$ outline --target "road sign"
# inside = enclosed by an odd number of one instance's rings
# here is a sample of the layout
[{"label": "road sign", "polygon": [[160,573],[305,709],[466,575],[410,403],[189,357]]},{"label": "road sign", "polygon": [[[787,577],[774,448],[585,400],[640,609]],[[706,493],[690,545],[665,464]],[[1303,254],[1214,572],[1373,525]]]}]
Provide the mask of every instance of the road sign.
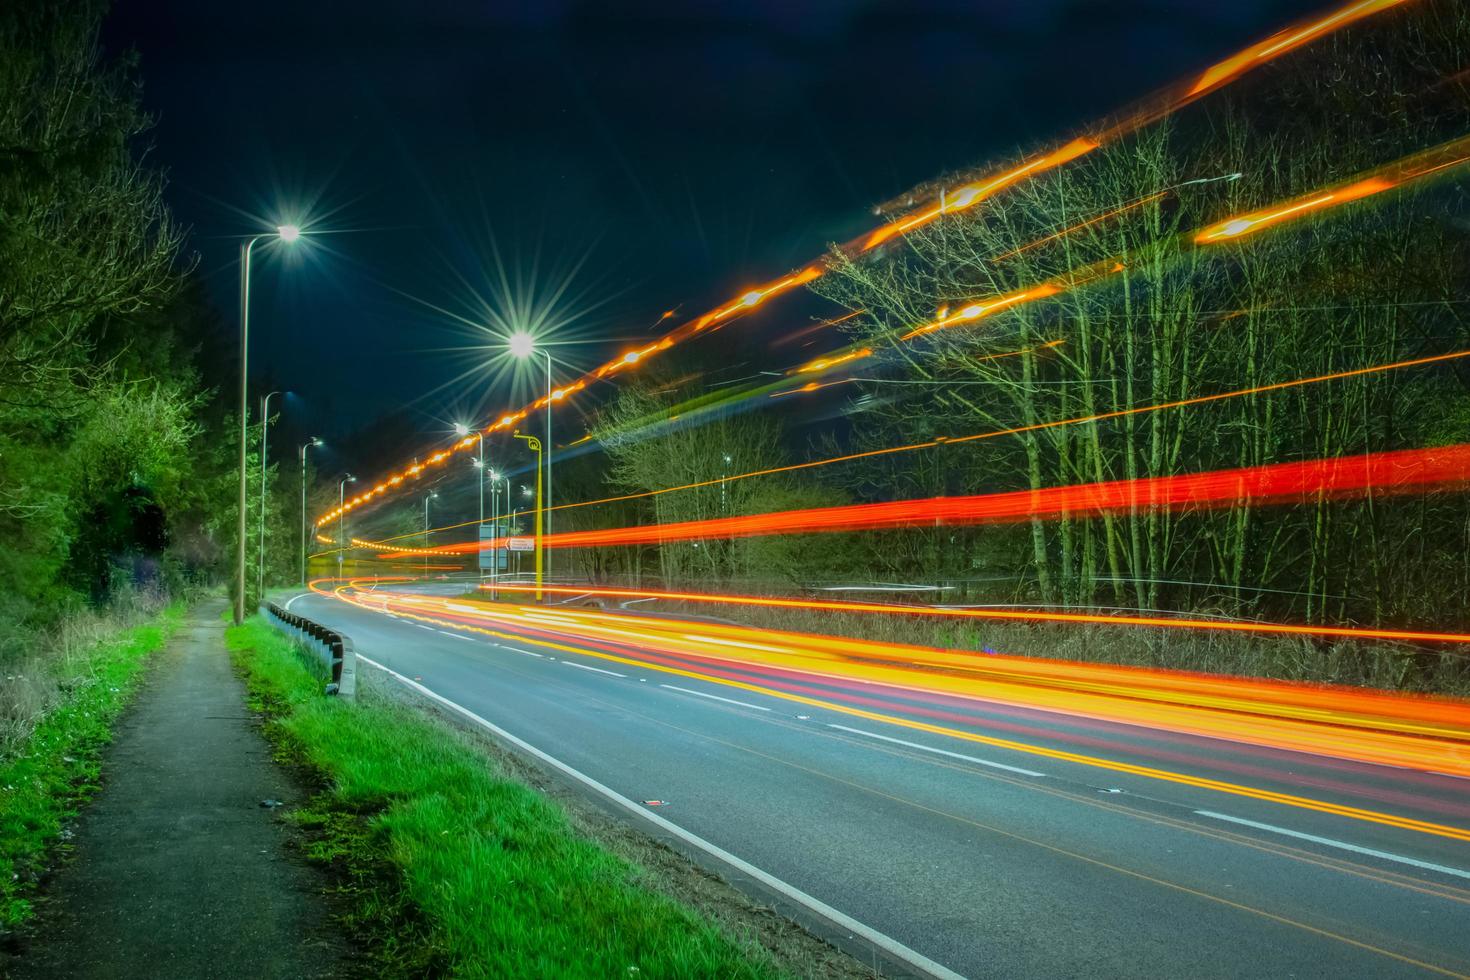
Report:
[{"label": "road sign", "polygon": [[484,570],[492,570],[503,571],[507,569],[508,561],[508,553],[502,548],[492,548],[484,546],[489,542],[504,536],[508,528],[505,522],[494,524],[486,522],[480,525],[480,538],[482,545],[479,555],[479,569]]},{"label": "road sign", "polygon": [[534,550],[536,540],[532,537],[510,537],[506,539],[507,547],[510,551],[528,552]]}]

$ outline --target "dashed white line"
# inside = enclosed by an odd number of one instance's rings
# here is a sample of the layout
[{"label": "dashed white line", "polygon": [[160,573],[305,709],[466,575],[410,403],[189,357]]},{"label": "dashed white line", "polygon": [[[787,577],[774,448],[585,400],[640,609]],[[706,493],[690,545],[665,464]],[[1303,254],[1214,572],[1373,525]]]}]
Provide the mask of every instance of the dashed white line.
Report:
[{"label": "dashed white line", "polygon": [[625,674],[590,666],[567,660],[561,660],[563,664],[579,668],[584,670],[596,672],[622,678],[627,678]]},{"label": "dashed white line", "polygon": [[660,687],[670,690],[723,702],[762,711],[770,711],[771,708],[694,690],[661,683]]},{"label": "dashed white line", "polygon": [[472,642],[475,642],[475,638],[467,635],[456,633],[447,632],[444,634],[455,638]]},{"label": "dashed white line", "polygon": [[837,724],[829,724],[828,727],[863,736],[980,765],[1005,771],[1035,777],[1045,777],[1044,773],[979,758],[943,749],[933,747],[871,732]]},{"label": "dashed white line", "polygon": [[1424,861],[1397,854],[1364,847],[1341,841],[1211,811],[1195,810],[1197,815],[1245,826],[1330,847],[1470,880],[1470,871]]}]

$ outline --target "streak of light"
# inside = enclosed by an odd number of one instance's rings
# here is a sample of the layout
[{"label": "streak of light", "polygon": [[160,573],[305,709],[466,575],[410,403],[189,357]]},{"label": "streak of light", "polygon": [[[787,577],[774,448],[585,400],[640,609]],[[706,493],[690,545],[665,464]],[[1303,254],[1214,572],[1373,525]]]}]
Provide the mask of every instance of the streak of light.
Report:
[{"label": "streak of light", "polygon": [[[1076,519],[1149,510],[1171,511],[1296,503],[1325,498],[1350,499],[1371,492],[1407,492],[1412,488],[1458,487],[1470,482],[1470,443],[1196,473],[956,497],[941,497],[802,509],[691,521],[553,534],[543,539],[546,548],[602,547],[777,535],[1017,522],[1066,516]],[[493,542],[441,545],[438,553],[473,553]]]},{"label": "streak of light", "polygon": [[[528,608],[487,602],[468,612],[466,602],[380,591],[369,598],[352,595],[348,585],[331,590],[342,600],[418,620],[699,680],[851,715],[1046,758],[1157,779],[1468,841],[1467,829],[1017,741],[867,709],[864,703],[893,710],[894,704],[840,689],[815,698],[802,693],[801,676],[897,689],[905,699],[940,705],[968,702],[1007,705],[1329,757],[1455,775],[1470,772],[1463,748],[1470,739],[1470,704],[1447,699],[1140,668],[958,652],[841,637],[763,629],[636,614],[613,615],[560,608],[548,624],[525,623]],[[606,646],[628,637],[637,649]]]},{"label": "streak of light", "polygon": [[1160,191],[1136,200],[1066,228],[1010,251],[993,257],[990,261],[997,262],[1014,257],[1091,226],[1114,218],[1167,195],[1169,191]]},{"label": "streak of light", "polygon": [[1272,60],[1356,21],[1401,4],[1407,0],[1358,0],[1325,17],[1284,30],[1218,63],[1205,71],[1187,93],[1187,97],[1194,99],[1219,88],[1265,62]]},{"label": "streak of light", "polygon": [[[1091,137],[1082,137],[1018,165],[944,193],[934,203],[839,248],[849,258],[871,250],[944,216],[967,210],[1023,180],[1071,162],[1116,139],[1136,131],[1232,81],[1256,67],[1356,21],[1399,4],[1407,0],[1357,0],[1333,14],[1280,32],[1211,68],[1186,89],[1173,91],[1152,99],[1106,131]],[[786,276],[747,290],[733,300],[676,329],[643,348],[627,352],[588,373],[552,395],[552,401],[565,402],[570,395],[636,365],[690,337],[695,336],[796,287],[820,278],[826,270],[822,260],[817,260]],[[407,477],[418,475],[425,467],[416,466],[381,482],[343,507],[320,516],[315,523],[318,527],[389,492]],[[544,396],[533,405],[505,413],[480,431],[485,434],[510,430],[547,401]],[[428,465],[436,465],[453,453],[465,450],[478,441],[473,433],[435,457]]]},{"label": "streak of light", "polygon": [[[1072,425],[1079,425],[1263,394],[1310,385],[1469,358],[1470,349],[1459,351],[1410,359],[1185,399],[1038,423],[1030,425],[952,437],[940,437],[927,441],[872,450],[735,474],[719,478],[650,491],[607,497],[555,506],[549,510],[561,510],[616,502],[717,485],[734,481],[937,447],[946,444],[960,444]],[[431,529],[435,532],[475,525],[478,520]],[[422,532],[409,532],[398,537],[417,537]],[[1057,341],[1043,346],[1052,347]]]},{"label": "streak of light", "polygon": [[1070,162],[1098,148],[1101,144],[1091,139],[1079,137],[1059,148],[1012,168],[943,193],[935,204],[876,230],[869,235],[861,246],[860,251],[869,251],[896,236],[905,235],[945,215],[969,209],[1018,182]]},{"label": "streak of light", "polygon": [[[1470,634],[1438,631],[1377,629],[1364,627],[1321,626],[1240,620],[1205,619],[1170,616],[1145,616],[1105,613],[1074,613],[1032,609],[975,608],[782,597],[679,592],[601,587],[560,587],[543,585],[543,593],[615,598],[639,598],[696,603],[815,610],[844,613],[883,614],[960,619],[1125,626],[1325,637],[1411,643],[1427,642],[1461,644],[1470,643]],[[534,593],[534,585],[497,585],[502,592]]]},{"label": "streak of light", "polygon": [[1470,161],[1470,137],[1464,137],[1383,166],[1371,175],[1244,214],[1234,216],[1203,229],[1193,238],[1196,244],[1209,244],[1241,238],[1281,223],[1388,191]]},{"label": "streak of light", "polygon": [[788,372],[788,374],[803,374],[823,372],[835,367],[872,356],[873,352],[872,348],[861,348],[838,355],[832,355],[814,360]]}]

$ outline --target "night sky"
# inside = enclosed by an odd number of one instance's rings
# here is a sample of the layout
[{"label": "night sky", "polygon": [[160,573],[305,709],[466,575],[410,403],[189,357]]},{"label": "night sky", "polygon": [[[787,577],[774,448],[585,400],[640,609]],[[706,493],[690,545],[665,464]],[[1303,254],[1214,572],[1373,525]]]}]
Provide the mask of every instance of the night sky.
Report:
[{"label": "night sky", "polygon": [[557,350],[567,364],[590,368],[673,306],[690,315],[818,255],[826,245],[873,226],[872,205],[931,177],[1055,139],[1320,7],[1314,3],[1247,0],[1107,4],[1082,0],[851,2],[558,3],[120,0],[106,25],[109,46],[139,52],[145,105],[158,116],[151,161],[169,171],[174,212],[188,226],[212,294],[234,330],[237,294],[236,252],[241,236],[302,215],[322,234],[304,259],[261,261],[255,275],[252,358],[256,376],[295,391],[289,428],[336,438],[404,405],[426,440],[446,436],[449,419],[509,405],[516,393],[472,381],[441,387],[484,355],[448,349],[482,341],[431,306],[478,320],[473,294],[490,295],[494,243],[506,265],[536,266],[542,281],[576,270],[563,304],[587,344]]}]

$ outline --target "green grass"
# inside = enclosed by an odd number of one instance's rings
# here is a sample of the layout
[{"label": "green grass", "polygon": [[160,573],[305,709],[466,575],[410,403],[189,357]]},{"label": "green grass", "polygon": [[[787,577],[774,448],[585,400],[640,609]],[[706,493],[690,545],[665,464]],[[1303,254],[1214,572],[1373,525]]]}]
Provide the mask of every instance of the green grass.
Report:
[{"label": "green grass", "polygon": [[75,674],[63,684],[64,698],[39,722],[29,736],[8,758],[0,759],[0,928],[14,927],[29,918],[33,911],[31,897],[48,851],[56,844],[65,825],[98,787],[101,749],[110,741],[113,722],[136,689],[149,656],[161,649],[182,620],[183,606],[178,604],[167,607],[148,623],[128,629],[75,656],[69,666]]},{"label": "green grass", "polygon": [[353,703],[320,696],[320,682],[305,668],[284,636],[257,620],[228,631],[229,644],[246,676],[255,704],[269,713],[271,734],[289,755],[325,775],[331,787],[297,817],[317,835],[312,852],[343,870],[355,922],[379,946],[380,971],[418,975],[443,971],[464,977],[768,977],[780,973],[756,944],[737,942],[691,911],[647,887],[642,870],[577,833],[560,807],[497,770],[493,761],[450,730],[406,709],[382,703]]}]

